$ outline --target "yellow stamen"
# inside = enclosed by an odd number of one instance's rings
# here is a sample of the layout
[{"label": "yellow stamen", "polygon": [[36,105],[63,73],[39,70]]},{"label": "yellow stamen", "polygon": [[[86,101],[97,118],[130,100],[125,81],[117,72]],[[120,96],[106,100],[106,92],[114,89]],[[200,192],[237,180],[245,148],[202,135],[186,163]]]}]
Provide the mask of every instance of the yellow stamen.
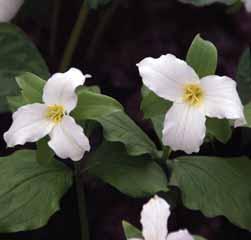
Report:
[{"label": "yellow stamen", "polygon": [[204,95],[204,94],[203,90],[199,84],[185,84],[184,87],[183,101],[187,103],[191,106],[200,106],[203,101]]},{"label": "yellow stamen", "polygon": [[46,117],[52,121],[57,124],[57,123],[61,122],[62,119],[65,114],[65,110],[63,106],[61,105],[50,105],[50,107],[49,105],[46,113]]}]

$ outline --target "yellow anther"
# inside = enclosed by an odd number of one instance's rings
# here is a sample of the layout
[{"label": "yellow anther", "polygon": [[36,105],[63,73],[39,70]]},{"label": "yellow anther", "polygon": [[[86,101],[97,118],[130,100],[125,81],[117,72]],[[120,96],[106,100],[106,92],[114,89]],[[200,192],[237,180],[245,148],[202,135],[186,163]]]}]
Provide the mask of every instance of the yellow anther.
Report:
[{"label": "yellow anther", "polygon": [[203,90],[199,84],[185,84],[184,87],[183,101],[192,106],[200,106],[203,101],[204,95],[204,94]]},{"label": "yellow anther", "polygon": [[57,123],[61,122],[62,119],[65,114],[65,110],[63,106],[61,105],[50,105],[47,110],[46,117],[50,119],[52,121],[57,124]]}]

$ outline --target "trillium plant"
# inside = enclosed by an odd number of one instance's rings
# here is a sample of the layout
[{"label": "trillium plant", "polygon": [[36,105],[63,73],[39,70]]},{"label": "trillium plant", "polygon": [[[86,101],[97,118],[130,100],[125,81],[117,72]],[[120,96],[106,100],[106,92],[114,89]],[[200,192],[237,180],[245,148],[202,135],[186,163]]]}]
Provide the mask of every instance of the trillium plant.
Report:
[{"label": "trillium plant", "polygon": [[[213,42],[206,40],[199,33],[195,35],[185,56],[164,48],[162,54],[154,52],[145,56],[139,55],[127,65],[135,74],[133,81],[141,87],[141,97],[136,94],[135,107],[140,102],[137,112],[137,124],[133,115],[129,115],[121,102],[110,96],[111,91],[92,83],[104,83],[105,78],[96,73],[98,69],[80,66],[84,61],[78,62],[74,61],[75,51],[80,44],[80,37],[91,11],[97,11],[101,8],[110,10],[90,42],[95,45],[102,34],[103,29],[120,3],[115,1],[87,0],[83,3],[62,57],[59,62],[59,69],[52,64],[50,71],[42,55],[54,55],[60,42],[56,35],[56,29],[60,23],[58,19],[59,3],[55,5],[48,53],[39,52],[29,35],[13,23],[18,23],[17,13],[21,20],[33,2],[18,0],[0,0],[0,98],[0,112],[9,120],[3,126],[2,137],[4,144],[0,161],[0,234],[11,234],[22,231],[31,231],[50,225],[50,220],[57,211],[64,213],[61,200],[73,192],[76,199],[79,218],[69,220],[80,222],[79,237],[82,240],[94,239],[96,231],[90,216],[95,216],[96,208],[91,200],[93,186],[100,184],[111,189],[119,196],[126,196],[136,203],[140,203],[141,215],[135,210],[132,216],[120,216],[114,227],[114,232],[120,231],[122,236],[129,240],[195,240],[212,239],[206,233],[188,224],[181,223],[175,213],[180,209],[184,209],[193,216],[194,211],[200,212],[202,217],[210,220],[216,217],[247,232],[251,230],[251,161],[246,152],[241,150],[250,135],[251,119],[251,59],[250,48],[246,49],[240,58],[237,73],[230,76],[218,66],[218,50]],[[219,2],[226,5],[226,11],[237,4],[237,1],[197,1],[179,0],[183,3],[201,6]],[[250,0],[238,1],[243,11],[251,11]],[[94,46],[83,59],[89,60]],[[116,92],[115,96],[119,96],[121,92]],[[246,10],[242,6],[244,2]]]}]

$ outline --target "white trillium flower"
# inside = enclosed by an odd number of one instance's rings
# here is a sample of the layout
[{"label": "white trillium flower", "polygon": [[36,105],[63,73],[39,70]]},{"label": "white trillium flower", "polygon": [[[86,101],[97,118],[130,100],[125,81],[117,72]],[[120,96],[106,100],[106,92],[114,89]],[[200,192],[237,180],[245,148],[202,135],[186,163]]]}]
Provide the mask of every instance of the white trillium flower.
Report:
[{"label": "white trillium flower", "polygon": [[0,23],[3,22],[9,22],[15,16],[19,9],[22,5],[24,1],[25,0],[0,0]]},{"label": "white trillium flower", "polygon": [[47,135],[51,136],[48,144],[61,159],[70,158],[75,161],[80,160],[83,156],[85,152],[90,150],[90,146],[88,138],[85,135],[81,126],[77,125],[74,119],[69,114],[77,106],[77,95],[74,90],[79,86],[83,85],[85,81],[91,75],[83,75],[81,71],[72,67],[70,70],[65,73],[57,73],[51,76],[51,77],[46,83],[43,92],[43,100],[44,104],[38,103],[30,104],[20,107],[13,115],[13,122],[9,130],[4,135],[4,139],[6,142],[8,147],[12,147],[16,145],[22,145],[28,142],[35,142]]},{"label": "white trillium flower", "polygon": [[[142,233],[144,240],[192,240],[194,239],[192,235],[186,230],[179,230],[179,231],[168,234],[167,226],[168,222],[168,219],[171,213],[169,204],[163,199],[157,196],[153,197],[155,198],[150,199],[150,201],[144,205],[141,214]],[[143,239],[135,238],[131,238],[127,240],[141,240]]]},{"label": "white trillium flower", "polygon": [[247,12],[251,12],[251,0],[243,0],[245,7],[247,11]]},{"label": "white trillium flower", "polygon": [[200,79],[193,69],[184,61],[177,58],[173,54],[168,54],[156,59],[149,57],[144,59],[137,65],[144,84],[157,95],[165,99],[173,102],[172,106],[166,114],[164,122],[164,127],[162,132],[163,136],[163,144],[169,146],[174,150],[182,150],[189,154],[199,151],[204,139],[206,131],[205,123],[206,121],[206,116],[221,119],[225,118],[235,120],[235,127],[245,125],[245,120],[242,104],[236,89],[236,85],[235,81],[228,77],[224,76],[222,77],[214,75],[204,77]]}]

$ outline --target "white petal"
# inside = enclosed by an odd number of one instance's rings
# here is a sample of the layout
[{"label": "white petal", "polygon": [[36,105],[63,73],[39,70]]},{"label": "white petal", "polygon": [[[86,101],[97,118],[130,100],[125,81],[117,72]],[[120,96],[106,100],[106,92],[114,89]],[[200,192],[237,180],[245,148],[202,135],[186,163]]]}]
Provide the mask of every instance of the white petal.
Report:
[{"label": "white petal", "polygon": [[175,101],[180,100],[183,94],[183,84],[191,82],[199,82],[199,78],[193,69],[184,61],[177,58],[171,54],[167,54],[160,57],[156,59],[149,57],[144,59],[139,63],[137,65],[144,84],[146,86],[155,93],[159,96],[168,100]]},{"label": "white petal", "polygon": [[247,12],[251,12],[251,0],[244,0],[245,7],[247,11]]},{"label": "white petal", "polygon": [[10,128],[4,135],[4,139],[6,142],[8,147],[12,147],[16,145],[22,145],[28,142],[35,142],[40,139],[47,135],[51,130],[54,124],[46,118],[46,114],[47,106],[44,104],[39,104],[35,103],[37,104],[32,104],[26,105],[18,109],[13,115],[13,122]]},{"label": "white petal", "polygon": [[81,71],[75,68],[71,68],[70,70],[64,73],[57,73],[51,76],[51,77],[46,83],[44,88],[43,97],[43,101],[48,105],[55,105],[53,104],[63,105],[68,113],[69,113],[76,107],[77,103],[77,94],[75,93],[75,89],[79,86],[83,85],[85,81],[86,78],[90,77],[90,75],[83,75]]},{"label": "white petal", "polygon": [[182,150],[189,154],[194,152],[198,152],[205,136],[206,130],[205,124],[206,118],[202,107],[192,107],[187,104],[183,103],[174,103],[173,105],[167,113],[165,117],[163,133],[163,144],[170,146],[174,150]]},{"label": "white petal", "polygon": [[50,135],[51,139],[48,144],[53,149],[57,156],[58,156],[63,159],[67,158],[71,158],[72,160],[76,161],[80,160],[83,156],[85,152],[90,150],[89,140],[88,139],[85,135],[81,126],[77,125],[75,121],[72,117],[68,116],[64,116],[61,122],[55,126]]},{"label": "white petal", "polygon": [[170,215],[170,207],[167,202],[163,199],[158,197],[158,196],[153,197],[155,198],[150,199],[150,201],[143,206],[143,209],[141,213],[141,222],[143,229],[142,233],[144,238],[144,240],[165,240],[167,235],[167,222]]},{"label": "white petal", "polygon": [[194,240],[193,236],[186,230],[179,230],[179,231],[171,233],[172,234],[169,234],[166,240]]},{"label": "white petal", "polygon": [[243,110],[243,106],[239,97],[238,93],[236,89],[236,82],[230,78],[225,76],[224,77],[216,76],[208,76],[201,79],[201,83],[203,90],[204,88],[205,96],[204,102],[206,115],[210,117],[215,117],[220,119],[225,118],[230,119],[237,120],[236,126],[244,125],[245,121]]},{"label": "white petal", "polygon": [[25,0],[0,0],[0,22],[8,22],[15,16],[19,9],[22,5],[24,1]]}]

